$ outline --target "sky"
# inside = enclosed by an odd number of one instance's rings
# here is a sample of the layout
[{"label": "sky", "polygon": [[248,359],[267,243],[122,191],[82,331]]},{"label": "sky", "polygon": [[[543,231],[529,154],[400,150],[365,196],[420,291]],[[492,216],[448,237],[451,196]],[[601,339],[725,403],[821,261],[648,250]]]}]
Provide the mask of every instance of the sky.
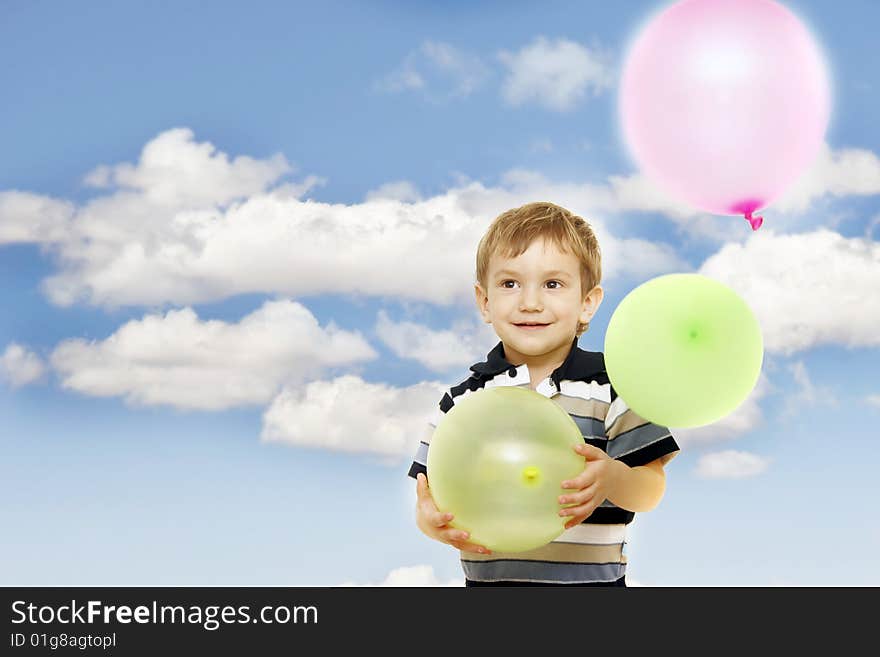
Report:
[{"label": "sky", "polygon": [[460,382],[498,341],[473,304],[473,256],[481,233],[500,212],[537,199],[559,203],[591,221],[603,250],[604,303],[579,345],[600,352],[611,313],[631,289],[662,274],[695,271],[729,285],[749,304],[761,326],[765,349],[760,381],[741,406],[711,425],[674,432],[683,450],[666,468],[667,492],[656,510],[638,514],[628,534],[628,582],[643,586],[855,586],[880,584],[876,426],[880,416],[880,140],[876,34],[880,4],[869,0],[783,2],[809,29],[825,56],[833,87],[833,109],[821,151],[793,184],[763,212],[765,225],[754,233],[741,218],[708,214],[670,196],[641,171],[620,135],[618,93],[622,67],[634,35],[665,2],[247,2],[32,2],[0,1],[0,217],[0,525],[0,585],[124,585],[455,586],[463,583],[456,550],[425,538],[414,524],[415,489],[406,472],[426,423],[445,389]]}]

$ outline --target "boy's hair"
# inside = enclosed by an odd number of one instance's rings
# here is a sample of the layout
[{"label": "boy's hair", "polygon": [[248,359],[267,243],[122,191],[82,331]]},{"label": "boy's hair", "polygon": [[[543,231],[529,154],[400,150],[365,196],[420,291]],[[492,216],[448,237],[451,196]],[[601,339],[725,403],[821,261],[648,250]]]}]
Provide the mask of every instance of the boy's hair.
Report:
[{"label": "boy's hair", "polygon": [[[496,217],[480,241],[476,256],[476,278],[484,290],[488,289],[487,280],[490,259],[493,254],[511,258],[521,255],[534,240],[542,237],[554,243],[561,251],[574,254],[581,263],[581,274],[580,278],[582,298],[601,281],[601,255],[597,239],[590,225],[583,219],[564,208],[549,202],[535,202],[508,210]],[[577,335],[581,335],[590,324],[578,324]]]}]

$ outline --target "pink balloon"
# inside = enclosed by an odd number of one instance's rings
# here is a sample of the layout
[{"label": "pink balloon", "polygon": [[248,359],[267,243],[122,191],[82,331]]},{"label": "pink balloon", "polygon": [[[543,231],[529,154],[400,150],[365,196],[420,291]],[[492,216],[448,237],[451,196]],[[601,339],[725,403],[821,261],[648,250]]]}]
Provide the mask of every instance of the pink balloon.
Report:
[{"label": "pink balloon", "polygon": [[769,204],[806,170],[820,150],[831,112],[830,82],[824,59],[808,30],[792,12],[773,0],[681,0],[659,13],[639,32],[626,59],[620,90],[620,116],[627,145],[643,172],[668,192],[698,208],[718,215],[744,215],[757,230],[762,220],[752,214]]}]

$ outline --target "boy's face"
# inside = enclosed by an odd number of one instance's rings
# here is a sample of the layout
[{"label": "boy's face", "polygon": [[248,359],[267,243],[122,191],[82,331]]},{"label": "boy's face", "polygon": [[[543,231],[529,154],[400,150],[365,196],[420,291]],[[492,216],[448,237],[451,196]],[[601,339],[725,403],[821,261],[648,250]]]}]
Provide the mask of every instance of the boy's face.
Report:
[{"label": "boy's face", "polygon": [[603,292],[598,285],[585,296],[581,290],[580,263],[575,254],[562,252],[553,242],[538,238],[524,252],[515,258],[506,258],[496,254],[491,256],[485,291],[479,283],[475,286],[476,301],[484,320],[491,324],[504,345],[506,358],[516,365],[539,356],[562,361],[568,353],[579,323],[588,323],[601,303]]}]

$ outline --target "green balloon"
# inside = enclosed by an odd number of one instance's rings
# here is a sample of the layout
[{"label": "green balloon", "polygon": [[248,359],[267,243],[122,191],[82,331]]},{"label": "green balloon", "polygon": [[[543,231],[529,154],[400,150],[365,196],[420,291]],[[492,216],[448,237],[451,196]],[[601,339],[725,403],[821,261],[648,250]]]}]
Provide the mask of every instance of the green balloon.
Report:
[{"label": "green balloon", "polygon": [[671,274],[652,279],[631,291],[614,311],[607,328],[604,351],[606,368],[611,384],[631,409],[646,420],[670,427],[694,427],[711,423],[727,415],[743,402],[757,382],[763,360],[763,340],[758,321],[744,300],[728,287],[714,280],[698,274]]},{"label": "green balloon", "polygon": [[581,432],[568,413],[555,402],[529,389],[507,386],[477,390],[457,402],[445,415],[433,433],[428,453],[427,468],[432,495],[439,510],[455,515],[451,526],[470,532],[470,541],[500,552],[521,552],[545,545],[561,534],[569,518],[560,517],[558,496],[566,492],[560,483],[583,472],[585,461],[572,447],[584,443]]}]

